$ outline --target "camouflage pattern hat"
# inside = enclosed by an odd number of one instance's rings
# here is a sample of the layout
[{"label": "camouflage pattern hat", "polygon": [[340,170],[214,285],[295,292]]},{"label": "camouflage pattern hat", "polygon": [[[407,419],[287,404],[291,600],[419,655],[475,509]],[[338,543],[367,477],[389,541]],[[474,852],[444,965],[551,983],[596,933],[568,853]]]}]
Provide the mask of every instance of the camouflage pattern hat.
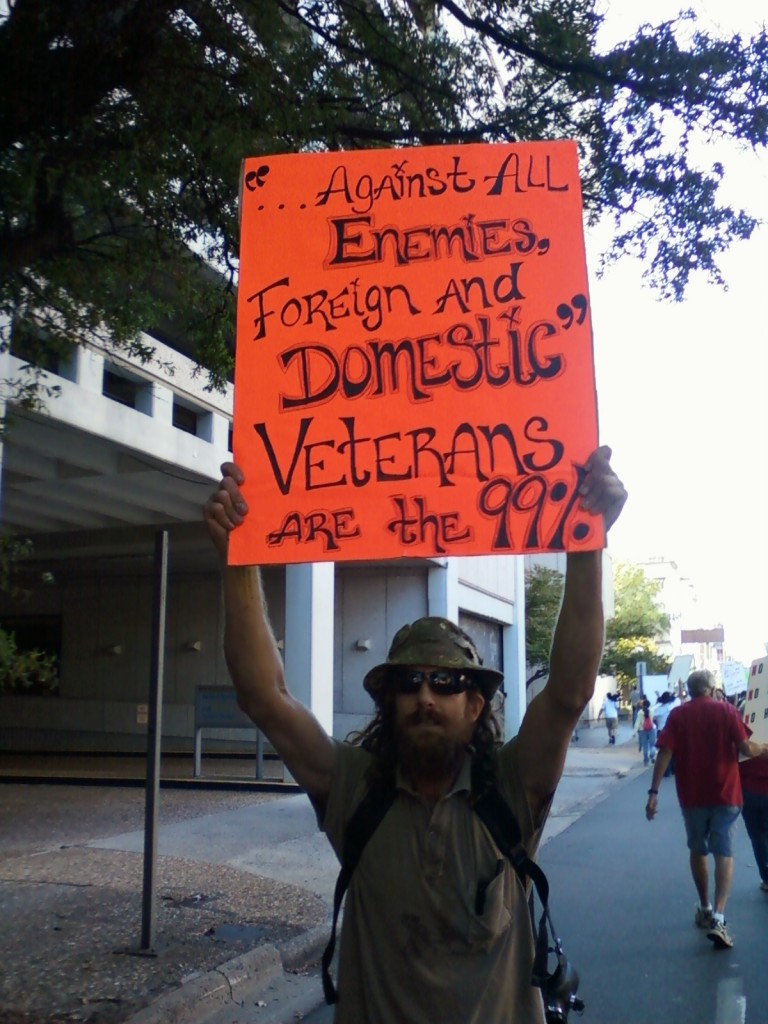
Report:
[{"label": "camouflage pattern hat", "polygon": [[363,682],[365,689],[376,700],[385,691],[394,669],[407,666],[424,666],[461,670],[473,680],[486,700],[491,700],[503,679],[503,674],[495,669],[484,668],[482,658],[471,638],[455,624],[441,617],[425,617],[403,627],[396,633],[389,650],[387,661],[371,669],[366,675]]}]

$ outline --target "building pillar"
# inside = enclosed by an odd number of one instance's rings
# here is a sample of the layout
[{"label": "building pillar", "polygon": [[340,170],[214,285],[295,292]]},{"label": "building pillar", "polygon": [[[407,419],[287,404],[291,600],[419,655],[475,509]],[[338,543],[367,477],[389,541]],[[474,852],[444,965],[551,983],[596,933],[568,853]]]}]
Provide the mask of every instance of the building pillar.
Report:
[{"label": "building pillar", "polygon": [[458,623],[459,611],[459,585],[458,560],[454,558],[447,558],[431,566],[428,572],[428,614],[449,619],[453,622]]},{"label": "building pillar", "polygon": [[291,565],[286,567],[286,596],[284,655],[286,680],[292,694],[312,711],[330,736],[333,732],[333,683],[335,567],[332,562]]},{"label": "building pillar", "polygon": [[159,424],[170,427],[173,423],[173,406],[174,394],[173,390],[157,382],[152,382],[138,388],[135,408],[139,411],[152,418]]},{"label": "building pillar", "polygon": [[68,379],[72,380],[80,387],[86,391],[101,395],[103,390],[104,358],[101,354],[84,346],[78,346],[73,353],[73,361],[68,368]]},{"label": "building pillar", "polygon": [[[3,504],[4,451],[5,420],[8,412],[6,398],[0,392],[0,512],[2,512]],[[10,348],[0,349],[0,381],[7,382],[13,380],[13,375]],[[2,320],[4,328],[8,322],[7,318],[3,316]],[[0,515],[0,522],[4,521]]]},{"label": "building pillar", "polygon": [[[4,398],[0,395],[0,513],[2,513],[3,505],[4,449],[4,431],[3,429],[7,412],[7,404]],[[4,360],[4,354],[0,353],[0,373],[5,373]],[[8,379],[4,375],[1,379]],[[2,521],[2,516],[0,516],[0,521]]]},{"label": "building pillar", "polygon": [[227,417],[219,413],[201,414],[198,420],[198,437],[212,444],[215,449],[220,452],[230,452],[230,422]]},{"label": "building pillar", "polygon": [[509,739],[518,733],[527,705],[525,634],[525,560],[521,557],[514,557],[515,585],[515,602],[512,623],[504,627],[502,640],[503,646],[503,661],[505,668],[505,686],[506,692],[504,721],[505,729],[505,739]]}]

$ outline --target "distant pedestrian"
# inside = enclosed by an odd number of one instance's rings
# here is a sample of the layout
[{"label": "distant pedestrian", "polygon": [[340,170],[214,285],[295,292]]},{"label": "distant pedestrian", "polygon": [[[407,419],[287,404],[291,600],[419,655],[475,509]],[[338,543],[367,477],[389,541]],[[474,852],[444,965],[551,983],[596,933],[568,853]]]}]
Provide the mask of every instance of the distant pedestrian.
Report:
[{"label": "distant pedestrian", "polygon": [[[658,698],[658,702],[652,710],[652,715],[658,736],[664,728],[671,711],[676,707],[680,705],[681,701],[675,695],[668,691],[664,691]],[[668,777],[673,775],[675,770],[674,758],[671,758],[663,776]]]},{"label": "distant pedestrian", "polygon": [[643,756],[643,762],[645,766],[655,763],[655,748],[657,732],[651,713],[650,703],[646,698],[640,702],[636,722],[636,731],[638,736],[639,748]]},{"label": "distant pedestrian", "polygon": [[620,695],[618,692],[615,694],[608,693],[605,698],[601,709],[598,715],[598,719],[604,714],[609,740],[609,744],[614,746],[618,727],[618,702]]},{"label": "distant pedestrian", "polygon": [[[696,926],[707,929],[707,936],[717,949],[733,947],[733,941],[726,928],[724,913],[732,883],[734,867],[733,844],[735,825],[742,803],[742,792],[737,757],[768,757],[768,744],[757,743],[749,739],[750,733],[738,713],[730,704],[713,700],[714,676],[707,669],[692,672],[687,685],[692,700],[672,710],[657,740],[658,753],[646,807],[646,817],[651,821],[657,813],[659,787],[670,759],[674,755],[676,763],[676,789],[686,828],[691,872],[699,900],[695,913]],[[713,854],[715,862],[714,907],[709,902],[709,853]]]},{"label": "distant pedestrian", "polygon": [[652,710],[652,714],[659,734],[663,729],[672,710],[681,703],[670,691],[664,691],[658,698],[657,703]]},{"label": "distant pedestrian", "polygon": [[636,726],[637,716],[642,702],[645,698],[637,686],[638,685],[634,685],[629,694],[629,702],[631,709],[633,730]]},{"label": "distant pedestrian", "polygon": [[768,894],[768,760],[761,758],[751,758],[740,763],[739,768],[743,793],[743,805],[742,814],[747,832],[751,842],[760,878],[760,888]]}]

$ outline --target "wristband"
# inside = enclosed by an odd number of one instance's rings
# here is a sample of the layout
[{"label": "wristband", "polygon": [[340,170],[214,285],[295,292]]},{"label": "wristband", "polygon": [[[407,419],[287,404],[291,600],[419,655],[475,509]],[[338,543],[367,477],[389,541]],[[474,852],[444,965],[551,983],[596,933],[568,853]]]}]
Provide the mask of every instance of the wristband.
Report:
[{"label": "wristband", "polygon": [[648,795],[658,795],[658,790],[654,788],[650,788],[648,791]]}]

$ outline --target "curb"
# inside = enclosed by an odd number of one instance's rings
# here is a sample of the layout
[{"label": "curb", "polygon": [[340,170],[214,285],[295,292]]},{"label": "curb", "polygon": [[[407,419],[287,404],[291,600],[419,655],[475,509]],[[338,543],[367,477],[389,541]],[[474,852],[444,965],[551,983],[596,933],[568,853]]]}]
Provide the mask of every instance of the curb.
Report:
[{"label": "curb", "polygon": [[[329,937],[330,924],[326,922],[278,944],[266,943],[184,983],[179,987],[164,993],[123,1022],[123,1024],[187,1024],[207,1020],[215,1013],[229,1006],[241,1006],[246,1000],[251,999],[282,978],[286,971],[292,971],[318,961]],[[322,1000],[322,994],[318,991],[317,1003]]]}]

